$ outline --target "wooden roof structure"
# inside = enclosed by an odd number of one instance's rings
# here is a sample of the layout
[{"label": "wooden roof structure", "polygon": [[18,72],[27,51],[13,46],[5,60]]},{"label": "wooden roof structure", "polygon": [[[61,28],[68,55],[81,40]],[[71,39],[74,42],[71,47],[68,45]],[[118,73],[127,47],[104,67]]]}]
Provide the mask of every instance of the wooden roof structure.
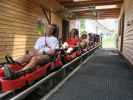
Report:
[{"label": "wooden roof structure", "polygon": [[69,13],[67,16],[68,17],[73,19],[78,18],[96,18],[100,19],[109,18],[118,18],[120,14],[120,12],[123,2],[123,0],[55,0],[58,2],[66,8]]}]

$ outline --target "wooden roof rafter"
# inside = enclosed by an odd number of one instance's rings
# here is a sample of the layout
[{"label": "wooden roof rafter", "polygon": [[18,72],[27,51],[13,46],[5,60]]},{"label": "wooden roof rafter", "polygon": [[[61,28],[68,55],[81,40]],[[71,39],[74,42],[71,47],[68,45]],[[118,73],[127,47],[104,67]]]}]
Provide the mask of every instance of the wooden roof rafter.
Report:
[{"label": "wooden roof rafter", "polygon": [[[81,1],[75,2],[72,0],[56,0],[61,4],[66,8],[67,8],[68,11],[76,15],[74,16],[77,17],[82,17],[88,15],[89,17],[90,13],[97,12],[95,13],[99,13],[99,16],[103,17],[103,16],[107,17],[105,16],[110,17],[108,18],[115,16],[113,17],[119,16],[121,8],[123,1],[124,0],[91,0]],[[103,6],[106,8],[97,9],[96,10],[97,6]],[[114,9],[112,6],[112,8],[108,8],[107,6],[111,6],[114,5]]]}]

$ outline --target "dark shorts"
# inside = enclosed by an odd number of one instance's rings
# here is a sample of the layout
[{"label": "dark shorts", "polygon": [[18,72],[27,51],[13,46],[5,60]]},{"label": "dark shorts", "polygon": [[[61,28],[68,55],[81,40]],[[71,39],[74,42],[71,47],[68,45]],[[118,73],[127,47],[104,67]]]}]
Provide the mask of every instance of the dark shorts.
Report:
[{"label": "dark shorts", "polygon": [[38,56],[39,60],[39,65],[43,65],[49,63],[50,62],[50,58],[49,55],[45,54],[44,55],[40,55]]}]

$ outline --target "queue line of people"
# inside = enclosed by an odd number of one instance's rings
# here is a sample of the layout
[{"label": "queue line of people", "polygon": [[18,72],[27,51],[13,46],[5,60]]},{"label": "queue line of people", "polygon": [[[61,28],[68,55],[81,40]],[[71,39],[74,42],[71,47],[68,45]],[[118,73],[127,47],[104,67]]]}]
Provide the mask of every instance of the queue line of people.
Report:
[{"label": "queue line of people", "polygon": [[[36,42],[32,51],[31,51],[27,54],[23,56],[18,59],[14,60],[17,62],[21,64],[22,66],[21,70],[20,70],[16,72],[12,72],[12,76],[13,75],[17,73],[21,73],[26,72],[30,70],[36,69],[39,65],[42,65],[47,63],[50,62],[50,57],[55,55],[56,49],[59,49],[60,48],[59,46],[59,42],[56,36],[57,31],[58,29],[56,25],[54,24],[50,24],[48,25],[47,26],[45,36],[40,37]],[[79,32],[78,29],[75,28],[70,31],[70,38],[65,41],[62,45],[61,47],[62,49],[66,50],[66,53],[70,54],[74,49],[76,47],[81,47],[79,48],[84,49],[86,48],[90,45],[92,40],[91,41],[91,36],[90,36],[87,34],[82,34],[80,38],[79,36]]]}]

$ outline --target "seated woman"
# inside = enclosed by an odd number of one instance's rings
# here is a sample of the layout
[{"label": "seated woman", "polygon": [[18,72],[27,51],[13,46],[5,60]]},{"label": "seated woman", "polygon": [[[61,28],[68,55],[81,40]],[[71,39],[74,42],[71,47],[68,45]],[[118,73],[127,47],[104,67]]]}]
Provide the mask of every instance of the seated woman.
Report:
[{"label": "seated woman", "polygon": [[87,48],[89,43],[88,39],[87,34],[82,34],[80,38],[81,42],[80,43],[80,47],[83,49]]},{"label": "seated woman", "polygon": [[39,38],[36,42],[34,48],[35,49],[30,52],[28,53],[30,54],[25,55],[22,57],[16,60],[18,62],[21,64],[22,64],[26,65],[18,72],[24,72],[28,70],[26,69],[33,69],[37,67],[39,65],[48,63],[50,59],[49,56],[50,55],[54,55],[55,51],[55,49],[58,49],[59,47],[59,43],[56,37],[55,36],[55,35],[57,31],[57,26],[54,24],[49,24],[46,29],[46,35],[44,36]]},{"label": "seated woman", "polygon": [[89,47],[92,47],[93,45],[94,37],[93,39],[93,34],[91,33],[88,34],[89,42]]},{"label": "seated woman", "polygon": [[70,53],[73,51],[74,47],[79,46],[80,41],[79,36],[79,31],[78,30],[74,28],[74,30],[73,28],[70,32],[70,38],[65,42],[64,43],[62,46],[65,50],[66,49],[68,50],[65,52]]}]

